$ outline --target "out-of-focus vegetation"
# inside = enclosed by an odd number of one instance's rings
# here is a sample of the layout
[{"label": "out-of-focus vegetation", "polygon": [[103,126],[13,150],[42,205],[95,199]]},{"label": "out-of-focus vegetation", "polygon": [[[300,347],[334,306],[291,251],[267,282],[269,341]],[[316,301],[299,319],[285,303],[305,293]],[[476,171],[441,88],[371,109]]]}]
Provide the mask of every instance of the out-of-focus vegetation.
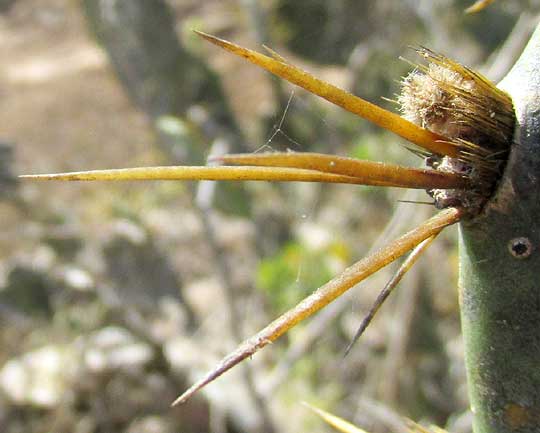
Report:
[{"label": "out-of-focus vegetation", "polygon": [[493,80],[501,77],[521,48],[537,18],[539,1],[497,2],[476,16],[462,14],[471,1],[310,0],[229,1],[53,0],[20,0],[0,3],[1,88],[0,167],[0,212],[3,228],[0,238],[0,431],[8,433],[39,432],[298,432],[324,428],[299,403],[302,399],[328,409],[373,432],[404,431],[401,415],[447,427],[456,433],[469,430],[456,294],[456,253],[452,232],[439,239],[406,279],[350,355],[344,359],[343,352],[367,308],[392,271],[383,271],[260,355],[209,387],[203,395],[182,407],[169,408],[174,397],[233,346],[325,280],[381,242],[413,225],[431,212],[429,206],[397,202],[401,199],[426,200],[421,194],[348,186],[246,184],[221,186],[168,183],[91,184],[15,183],[14,174],[179,163],[201,163],[211,151],[275,149],[310,150],[418,165],[420,161],[398,144],[399,140],[202,42],[189,31],[194,27],[254,48],[264,43],[300,65],[379,104],[390,106],[400,79],[411,67],[398,56],[415,59],[409,45],[424,45],[487,73]]}]

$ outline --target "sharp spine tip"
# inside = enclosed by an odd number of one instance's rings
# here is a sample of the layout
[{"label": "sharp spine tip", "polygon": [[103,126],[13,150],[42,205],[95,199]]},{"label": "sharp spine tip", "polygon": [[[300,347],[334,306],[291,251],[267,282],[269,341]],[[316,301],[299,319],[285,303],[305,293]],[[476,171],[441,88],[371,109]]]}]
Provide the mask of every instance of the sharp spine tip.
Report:
[{"label": "sharp spine tip", "polygon": [[23,175],[18,175],[17,177],[20,179],[49,179],[50,177],[50,175],[37,174],[27,174]]},{"label": "sharp spine tip", "polygon": [[230,44],[230,43],[222,39],[210,34],[194,29],[193,32],[197,34],[199,36],[211,42],[221,44],[223,43]]},{"label": "sharp spine tip", "polygon": [[171,403],[171,407],[175,407],[184,403],[187,399],[185,396],[185,394],[183,394]]}]

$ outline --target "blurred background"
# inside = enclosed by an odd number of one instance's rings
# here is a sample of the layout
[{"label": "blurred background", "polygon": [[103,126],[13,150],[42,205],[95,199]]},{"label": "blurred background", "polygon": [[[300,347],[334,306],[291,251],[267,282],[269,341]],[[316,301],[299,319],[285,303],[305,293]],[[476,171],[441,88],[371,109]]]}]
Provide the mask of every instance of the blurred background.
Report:
[{"label": "blurred background", "polygon": [[427,46],[499,80],[520,52],[538,18],[540,1],[498,1],[476,16],[462,13],[473,0],[334,0],[150,0],[0,0],[0,323],[0,431],[7,433],[173,433],[271,433],[331,431],[300,403],[305,401],[335,413],[372,432],[405,432],[403,417],[465,433],[470,429],[459,326],[456,229],[446,230],[414,268],[349,355],[344,358],[345,349],[365,313],[395,268],[385,269],[240,367],[234,369],[184,406],[169,408],[174,398],[244,339],[355,261],[433,214],[432,207],[398,200],[430,200],[424,193],[365,187],[303,184],[225,183],[38,183],[16,181],[17,174],[153,165],[203,164],[210,153],[265,150],[315,151],[418,166],[422,162],[403,147],[399,139],[198,39],[190,29],[199,29],[256,49],[265,44],[316,75],[393,110],[401,78],[409,72],[417,59],[409,46]]}]

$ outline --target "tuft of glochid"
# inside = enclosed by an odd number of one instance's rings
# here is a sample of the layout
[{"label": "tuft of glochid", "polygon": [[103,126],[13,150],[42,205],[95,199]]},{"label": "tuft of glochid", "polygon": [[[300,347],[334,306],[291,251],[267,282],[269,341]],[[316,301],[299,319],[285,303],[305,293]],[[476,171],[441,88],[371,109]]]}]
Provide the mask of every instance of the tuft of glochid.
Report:
[{"label": "tuft of glochid", "polygon": [[468,177],[472,188],[463,190],[435,189],[430,191],[437,207],[460,206],[468,210],[469,215],[477,215],[492,194],[503,172],[512,142],[515,118],[511,97],[482,75],[444,56],[424,48],[419,48],[416,52],[427,61],[427,65],[417,65],[414,71],[402,80],[402,88],[397,100],[403,116],[408,120],[426,129],[443,136],[458,149],[457,156],[439,156],[424,152],[427,165],[440,171],[462,175]]}]

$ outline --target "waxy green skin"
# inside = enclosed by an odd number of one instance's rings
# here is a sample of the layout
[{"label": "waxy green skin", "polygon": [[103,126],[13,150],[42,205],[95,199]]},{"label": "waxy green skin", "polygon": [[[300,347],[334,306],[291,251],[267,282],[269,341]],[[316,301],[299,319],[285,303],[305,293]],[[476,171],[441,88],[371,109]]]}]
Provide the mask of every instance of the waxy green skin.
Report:
[{"label": "waxy green skin", "polygon": [[[540,25],[512,71],[498,86],[510,93],[516,110],[517,125],[509,161],[494,197],[478,217],[460,224],[460,292],[461,314],[470,400],[474,418],[474,433],[540,432]],[[524,258],[516,258],[508,248],[512,240],[521,237],[529,238],[532,246],[531,254]]]}]

